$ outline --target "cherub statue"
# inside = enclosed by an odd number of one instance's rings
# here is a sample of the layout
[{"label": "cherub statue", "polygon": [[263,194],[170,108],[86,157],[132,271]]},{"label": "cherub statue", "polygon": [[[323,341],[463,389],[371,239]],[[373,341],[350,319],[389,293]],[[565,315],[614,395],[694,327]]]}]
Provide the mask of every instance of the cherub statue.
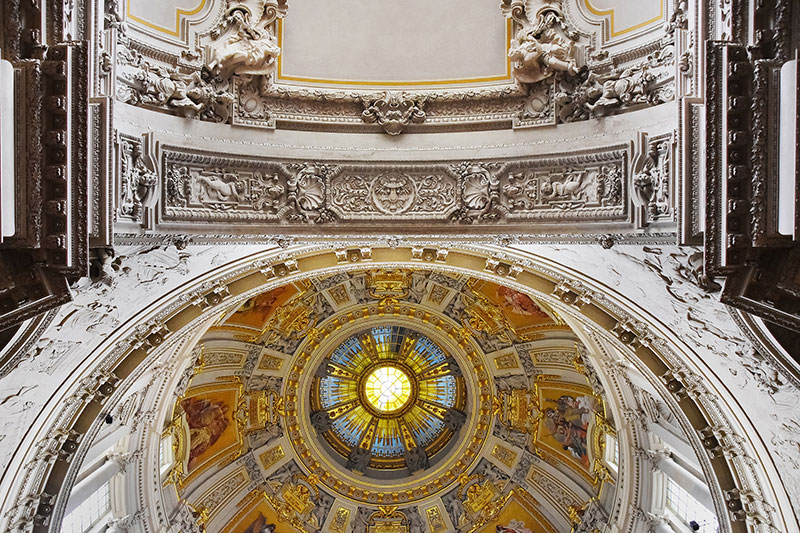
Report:
[{"label": "cherub statue", "polygon": [[277,57],[281,51],[276,39],[267,28],[263,28],[251,23],[251,15],[249,10],[238,7],[231,10],[228,16],[228,21],[233,29],[220,45],[213,47],[209,69],[223,79],[228,79],[235,74],[242,75],[264,75],[269,74],[273,71]]},{"label": "cherub statue", "polygon": [[536,34],[536,28],[523,28],[512,42],[508,54],[513,63],[513,73],[517,80],[523,83],[535,83],[552,76],[558,71],[564,72],[573,75],[579,71],[574,57],[576,42],[562,38],[554,28],[549,27]]}]

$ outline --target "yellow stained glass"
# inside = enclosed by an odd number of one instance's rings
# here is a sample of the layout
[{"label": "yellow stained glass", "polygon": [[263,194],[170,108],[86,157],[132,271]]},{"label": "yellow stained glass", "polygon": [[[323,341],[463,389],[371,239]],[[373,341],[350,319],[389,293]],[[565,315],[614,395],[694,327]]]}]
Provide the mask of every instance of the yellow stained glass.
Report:
[{"label": "yellow stained glass", "polygon": [[366,400],[377,410],[388,413],[399,409],[405,405],[411,394],[411,382],[409,377],[399,368],[392,366],[384,366],[376,369],[368,376],[364,384]]}]

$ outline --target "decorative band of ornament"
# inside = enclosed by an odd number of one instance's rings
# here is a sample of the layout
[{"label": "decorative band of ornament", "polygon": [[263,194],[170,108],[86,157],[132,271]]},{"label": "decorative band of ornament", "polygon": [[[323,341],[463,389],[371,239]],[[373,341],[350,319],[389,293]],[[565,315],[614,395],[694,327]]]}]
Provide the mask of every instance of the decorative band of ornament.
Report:
[{"label": "decorative band of ornament", "polygon": [[[454,222],[498,226],[524,222],[554,223],[571,220],[630,222],[628,194],[631,171],[625,146],[615,145],[601,152],[543,156],[536,159],[389,165],[340,164],[334,165],[285,161],[258,157],[221,157],[198,153],[186,148],[170,147],[162,150],[160,156],[162,175],[147,174],[146,184],[137,171],[138,159],[132,155],[122,176],[126,190],[161,190],[160,210],[165,222],[202,221],[227,222],[244,225],[256,223],[295,224],[343,222],[364,223],[387,220],[415,220],[446,224]],[[657,175],[650,177],[656,189],[653,194],[667,215],[672,195],[670,160],[667,151],[662,151],[652,166]],[[142,215],[133,208],[145,202],[134,198],[122,200],[128,217],[138,220]]]}]

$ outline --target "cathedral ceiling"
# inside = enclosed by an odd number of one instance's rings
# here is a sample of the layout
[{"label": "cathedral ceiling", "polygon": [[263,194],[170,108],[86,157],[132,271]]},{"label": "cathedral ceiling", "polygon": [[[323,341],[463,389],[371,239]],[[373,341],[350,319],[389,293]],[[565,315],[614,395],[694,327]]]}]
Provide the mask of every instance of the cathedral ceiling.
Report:
[{"label": "cathedral ceiling", "polygon": [[[746,515],[775,520],[766,499],[778,480],[792,480],[791,469],[768,478],[763,461],[739,458],[761,457],[746,434],[730,425],[731,394],[694,368],[711,363],[723,374],[736,370],[743,391],[753,378],[763,385],[757,392],[771,412],[780,413],[789,392],[758,372],[768,361],[739,367],[735,326],[689,278],[677,251],[652,248],[641,256],[615,248],[603,255],[618,260],[602,267],[595,262],[599,247],[543,247],[538,250],[600,276],[599,284],[518,247],[437,247],[429,243],[418,248],[404,244],[331,249],[326,245],[267,250],[253,256],[252,247],[242,246],[231,259],[224,248],[173,245],[132,249],[119,259],[117,276],[81,289],[81,306],[70,307],[54,323],[34,362],[49,373],[36,374],[52,383],[67,360],[91,358],[104,365],[54,399],[53,425],[39,447],[62,451],[11,465],[32,474],[14,478],[29,484],[44,479],[50,487],[70,487],[92,469],[93,458],[119,437],[112,456],[124,471],[114,504],[114,522],[134,531],[195,531],[199,522],[212,531],[293,522],[309,530],[328,520],[349,523],[353,532],[378,523],[435,531],[455,524],[565,531],[576,521],[583,532],[610,522],[645,527],[658,521],[645,477],[658,457],[650,452],[652,431],[659,426],[687,440],[683,452],[711,482],[709,500],[725,520],[723,490],[732,499],[743,484],[748,492],[734,500],[730,531],[761,531],[770,526],[750,528]],[[453,447],[467,434],[483,439],[474,458],[454,464],[447,444],[404,455],[387,482],[427,485],[427,474],[458,467],[466,470],[417,496],[412,486],[389,493],[368,486],[378,469],[360,459],[334,446],[344,433],[325,438],[327,420],[313,416],[316,390],[338,365],[323,360],[355,335],[360,343],[380,320],[415,331],[456,360],[430,367],[456,378],[455,408],[466,416]],[[21,492],[8,523],[27,524],[49,504],[51,523],[59,524],[70,492],[60,492],[55,502]],[[620,441],[617,468],[597,468],[600,418]],[[491,398],[489,429],[481,435],[480,416],[481,379],[487,380]],[[665,278],[671,299],[648,299],[648,312],[616,296],[612,286],[634,298],[663,293]],[[579,431],[566,441],[558,428],[561,418],[585,425],[585,444]],[[459,397],[459,379],[451,372],[482,364],[472,374]],[[716,346],[701,360],[685,347],[699,343]],[[72,339],[78,329],[91,341],[91,357]],[[216,269],[215,274],[188,282],[187,274]],[[33,406],[38,399],[27,387],[17,393]],[[734,482],[713,472],[728,468],[736,475]],[[112,415],[119,427],[97,416],[97,409]],[[24,423],[31,409],[16,412],[17,424]],[[355,479],[352,492],[335,481]],[[176,438],[177,455],[170,456],[169,438]],[[119,299],[119,309],[98,294]],[[682,339],[664,332],[681,327]],[[773,423],[767,411],[758,423]],[[665,319],[644,318],[650,310]],[[500,320],[502,334],[490,333]],[[34,368],[24,359],[19,371]],[[623,268],[639,260],[639,270]]]},{"label": "cathedral ceiling", "polygon": [[[446,0],[433,6],[410,0],[406,9],[362,1],[209,0],[77,2],[54,9],[28,3],[2,27],[15,30],[3,40],[22,84],[20,114],[43,120],[19,121],[18,168],[16,221],[36,253],[5,277],[40,268],[41,250],[54,271],[76,280],[86,269],[86,231],[96,276],[75,282],[75,302],[23,330],[25,346],[3,363],[13,388],[2,400],[9,429],[0,441],[4,526],[36,533],[59,527],[72,490],[94,466],[83,462],[110,420],[122,419],[120,450],[105,458],[121,464],[113,526],[138,531],[261,531],[283,527],[303,531],[567,531],[587,532],[611,523],[627,531],[659,529],[665,521],[643,476],[657,467],[649,431],[663,422],[681,439],[697,472],[709,481],[708,506],[716,509],[724,532],[797,531],[797,425],[792,373],[741,332],[713,294],[721,288],[709,275],[730,274],[753,258],[725,252],[751,236],[728,234],[728,205],[732,232],[749,216],[755,246],[774,212],[739,209],[747,201],[766,198],[768,149],[775,125],[764,120],[773,70],[763,58],[786,58],[791,3],[780,1],[745,14],[746,3],[503,0],[499,7]],[[749,165],[729,166],[703,153],[705,140],[716,146],[730,140]],[[756,119],[740,98],[728,118],[713,97],[726,89],[751,95]],[[21,319],[43,309],[22,290],[5,304]],[[215,245],[193,252],[191,244],[278,244],[282,250],[236,248],[235,262]],[[599,243],[605,249],[550,246],[529,254],[529,242]],[[609,467],[605,436],[621,442],[617,472]],[[654,244],[704,242],[707,254]],[[71,296],[65,278],[55,277],[59,303]],[[731,45],[720,41],[768,36],[774,41]],[[757,285],[752,298],[773,299],[775,292]],[[754,189],[723,186],[743,179]],[[114,257],[122,243],[140,246]]]},{"label": "cathedral ceiling", "polygon": [[662,103],[674,99],[674,46],[663,41],[666,17],[665,1],[592,3],[588,0],[549,3],[532,0],[504,0],[499,8],[483,1],[426,3],[421,0],[386,6],[358,0],[331,3],[318,0],[303,0],[289,7],[285,0],[220,2],[164,2],[155,9],[144,8],[145,2],[129,1],[116,57],[117,96],[126,102],[202,119],[263,128],[308,126],[400,134],[406,128],[422,131],[444,127],[535,127],[582,120]]},{"label": "cathedral ceiling", "polygon": [[[658,242],[675,237],[678,197],[675,137],[676,51],[664,1],[592,4],[589,0],[554,2],[508,0],[497,6],[485,2],[377,4],[352,0],[334,3],[306,0],[289,6],[285,1],[165,2],[152,11],[131,0],[122,12],[111,9],[97,54],[108,58],[107,69],[97,71],[98,90],[123,104],[114,109],[117,134],[94,139],[100,152],[118,143],[112,182],[96,188],[96,201],[114,221],[117,234],[135,234],[144,229],[222,239],[270,234],[370,234],[390,220],[403,223],[401,231],[455,233],[463,225],[474,235],[500,231],[512,234],[533,233],[543,240]],[[594,118],[615,116],[613,126],[599,128]],[[102,241],[104,230],[99,223],[93,232]],[[109,110],[96,101],[98,117]],[[112,203],[102,190],[118,192]]]},{"label": "cathedral ceiling", "polygon": [[195,374],[171,410],[165,434],[173,440],[176,464],[167,476],[181,497],[199,513],[210,530],[249,532],[260,521],[303,531],[360,531],[383,524],[387,531],[492,531],[516,522],[535,531],[564,531],[605,489],[605,499],[614,493],[616,481],[605,461],[605,434],[617,434],[604,406],[604,391],[587,359],[587,350],[553,309],[514,288],[477,278],[430,269],[372,269],[308,278],[260,293],[222,315],[197,344]]}]

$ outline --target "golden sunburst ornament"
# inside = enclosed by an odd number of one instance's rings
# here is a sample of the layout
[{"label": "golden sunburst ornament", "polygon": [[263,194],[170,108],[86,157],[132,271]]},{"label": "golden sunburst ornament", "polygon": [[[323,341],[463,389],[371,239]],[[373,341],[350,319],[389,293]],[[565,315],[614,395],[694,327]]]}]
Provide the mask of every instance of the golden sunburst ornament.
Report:
[{"label": "golden sunburst ornament", "polygon": [[386,414],[391,414],[399,411],[407,404],[412,397],[412,382],[406,372],[397,365],[387,364],[371,370],[364,381],[363,392],[367,404],[377,411]]},{"label": "golden sunburst ornament", "polygon": [[363,472],[366,468],[386,470],[408,468],[413,471],[426,468],[429,458],[444,448],[456,432],[454,420],[462,420],[465,401],[463,379],[455,359],[428,337],[405,327],[395,326],[380,326],[352,335],[339,344],[318,368],[311,394],[312,409],[311,424],[333,449],[346,459],[350,468]]}]

